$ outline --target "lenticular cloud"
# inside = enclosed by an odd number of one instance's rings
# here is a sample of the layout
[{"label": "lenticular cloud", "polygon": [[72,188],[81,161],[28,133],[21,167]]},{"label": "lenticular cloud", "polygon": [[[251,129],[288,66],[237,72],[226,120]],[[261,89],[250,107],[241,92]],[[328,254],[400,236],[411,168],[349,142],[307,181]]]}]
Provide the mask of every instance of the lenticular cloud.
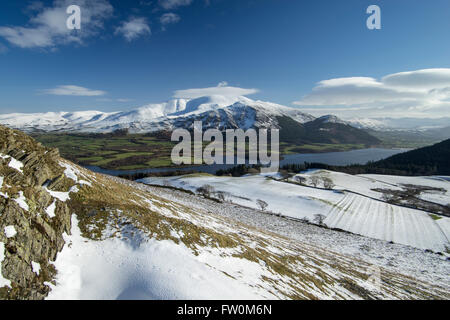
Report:
[{"label": "lenticular cloud", "polygon": [[[337,78],[320,81],[312,91],[294,104],[302,106],[330,107],[330,111],[334,109],[341,112],[359,109],[368,114],[385,116],[407,112],[412,116],[423,116],[426,109],[427,116],[435,114],[441,116],[450,116],[450,69],[441,68],[439,69],[426,69],[392,74],[384,76],[379,80],[368,77],[355,77]],[[304,109],[309,112],[315,109]]]}]

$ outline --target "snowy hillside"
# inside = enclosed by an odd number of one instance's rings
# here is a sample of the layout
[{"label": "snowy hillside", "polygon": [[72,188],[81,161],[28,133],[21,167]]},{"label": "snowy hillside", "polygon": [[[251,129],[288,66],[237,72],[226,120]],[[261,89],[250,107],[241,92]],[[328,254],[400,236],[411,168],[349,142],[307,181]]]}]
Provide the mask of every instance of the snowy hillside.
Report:
[{"label": "snowy hillside", "polygon": [[[432,278],[433,288],[415,278],[414,285],[417,293],[412,294],[400,288],[414,284],[408,278],[386,267],[382,273],[399,284],[378,290],[372,283],[360,278],[360,274],[367,274],[374,266],[346,254],[337,254],[329,249],[280,237],[261,228],[250,228],[237,220],[215,214],[211,210],[216,210],[213,205],[196,200],[158,190],[146,189],[130,182],[90,173],[84,169],[62,162],[66,169],[65,174],[85,183],[80,184],[80,190],[73,194],[73,199],[84,198],[100,187],[106,194],[127,194],[128,201],[120,196],[122,209],[130,204],[139,210],[151,209],[148,213],[142,215],[111,208],[107,220],[97,219],[87,208],[88,216],[80,212],[72,217],[72,236],[64,235],[66,245],[54,263],[58,273],[54,284],[50,284],[51,290],[48,299],[270,299],[303,298],[336,299],[429,297],[446,296],[446,286],[440,287],[441,280],[445,284],[444,274],[441,270],[443,261],[437,259],[430,265],[440,276]],[[239,212],[239,208],[229,206],[228,210]],[[222,204],[218,210],[223,211],[227,204]],[[115,202],[114,197],[109,199],[110,204]],[[340,246],[335,246],[335,250],[341,251]]]},{"label": "snowy hillside", "polygon": [[317,121],[320,121],[324,123],[333,123],[348,124],[352,124],[339,118],[333,115],[325,115],[318,118],[317,117]]},{"label": "snowy hillside", "polygon": [[422,190],[417,197],[426,201],[444,206],[450,206],[450,181],[449,177],[431,176],[421,177],[398,176],[369,174],[353,175],[325,170],[310,170],[296,176],[306,178],[305,184],[311,185],[311,178],[316,177],[319,181],[318,186],[323,186],[322,177],[328,177],[333,183],[333,189],[338,190],[346,190],[369,197],[381,200],[385,199],[384,191],[388,190],[397,191],[404,191],[407,187],[412,188],[416,187]]},{"label": "snowy hillside", "polygon": [[[218,192],[222,192],[225,198],[235,203],[254,208],[258,208],[257,199],[264,200],[268,204],[267,211],[299,219],[305,218],[312,222],[318,214],[325,216],[324,222],[328,227],[337,228],[373,238],[440,252],[448,252],[450,245],[448,236],[450,231],[448,227],[450,218],[442,217],[436,220],[427,212],[403,207],[386,203],[378,199],[382,198],[381,194],[370,189],[386,187],[393,189],[401,189],[399,185],[385,183],[376,178],[354,176],[338,173],[326,172],[320,170],[319,174],[330,178],[336,185],[333,190],[327,190],[278,181],[259,175],[248,176],[237,178],[230,177],[202,176],[193,175],[167,178],[146,178],[141,181],[150,184],[169,184],[177,187],[194,191],[205,185],[210,185]],[[318,173],[313,171],[302,176],[308,179]],[[439,181],[440,186],[445,186],[449,190],[448,181]],[[415,182],[420,183],[420,178]]]},{"label": "snowy hillside", "polygon": [[13,128],[20,129],[26,132],[32,132],[37,130],[52,131],[110,132],[119,129],[130,129],[130,132],[150,132],[177,127],[190,128],[194,120],[202,120],[205,128],[238,128],[247,129],[251,127],[278,127],[276,116],[287,116],[300,123],[311,121],[315,118],[296,109],[268,102],[255,101],[245,97],[231,97],[214,95],[188,99],[174,99],[163,103],[146,105],[130,111],[106,113],[97,111],[63,112],[54,112],[35,114],[6,114],[0,115],[0,124]]},{"label": "snowy hillside", "polygon": [[[436,255],[404,247],[386,247],[376,241],[367,242],[359,237],[273,216],[265,215],[258,210],[247,208],[226,202],[221,203],[178,191],[152,187],[91,172],[60,158],[57,151],[43,147],[21,132],[0,127],[0,135],[5,143],[0,146],[0,299],[190,299],[445,299],[449,299],[448,276],[445,267],[447,262]],[[297,186],[269,180],[264,195],[270,195],[270,186],[286,186],[287,196],[294,200]],[[383,278],[390,279],[378,287],[368,280],[375,268],[379,268]],[[398,258],[393,265],[377,258],[383,251],[389,259],[399,254],[408,255],[408,262]],[[240,180],[238,196],[244,201],[246,180]],[[298,241],[304,235],[315,235],[310,241]],[[368,244],[373,248],[372,254],[360,246]],[[272,228],[280,224],[286,226],[278,231]],[[311,201],[311,210],[321,209]],[[424,266],[429,270],[424,273],[420,271]],[[252,183],[263,184],[255,179]]]}]

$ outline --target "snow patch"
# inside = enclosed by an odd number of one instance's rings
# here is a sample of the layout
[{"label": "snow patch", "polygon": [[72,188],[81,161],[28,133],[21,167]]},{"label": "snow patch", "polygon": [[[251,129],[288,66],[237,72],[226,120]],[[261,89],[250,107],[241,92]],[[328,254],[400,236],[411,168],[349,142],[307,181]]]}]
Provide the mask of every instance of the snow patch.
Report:
[{"label": "snow patch", "polygon": [[60,160],[59,165],[65,168],[64,174],[65,174],[67,178],[71,179],[76,182],[78,182],[78,178],[76,174],[77,172],[79,175],[79,170],[76,169],[70,165],[61,161]]},{"label": "snow patch", "polygon": [[46,212],[49,217],[51,218],[55,217],[56,201],[53,201],[53,202],[50,206],[45,209]]},{"label": "snow patch", "polygon": [[11,288],[11,281],[4,278],[2,274],[2,264],[5,257],[5,247],[3,242],[0,242],[0,288],[7,286],[10,288]]},{"label": "snow patch", "polygon": [[19,172],[23,173],[22,167],[23,169],[23,163],[19,161],[12,157],[11,158],[11,159],[9,163],[9,166],[14,169],[18,170]]},{"label": "snow patch", "polygon": [[81,185],[87,185],[91,187],[92,187],[92,186],[91,182],[89,182],[85,180],[80,180],[77,182]]},{"label": "snow patch", "polygon": [[72,186],[68,192],[62,192],[49,190],[48,188],[44,186],[44,188],[52,197],[56,198],[61,201],[64,202],[70,199],[70,193],[74,192],[75,193],[79,191],[79,190],[76,186]]},{"label": "snow patch", "polygon": [[13,157],[12,157],[8,155],[4,155],[0,154],[0,158],[5,159],[10,159],[8,166],[22,173],[23,173],[22,167],[23,169],[23,163],[19,161]]},{"label": "snow patch", "polygon": [[17,232],[14,226],[10,225],[11,226],[7,226],[4,228],[4,232],[7,238],[11,238],[15,236],[17,233]]},{"label": "snow patch", "polygon": [[39,277],[39,275],[41,268],[40,264],[36,262],[32,261],[31,263],[33,272],[37,274]]},{"label": "snow patch", "polygon": [[[4,177],[0,176],[0,190],[3,186]],[[0,192],[0,196],[1,196],[5,198],[9,198],[9,197],[6,193]]]},{"label": "snow patch", "polygon": [[23,196],[23,191],[19,191],[19,197],[13,200],[24,210],[27,211],[29,210],[29,207],[26,201],[26,199],[24,195]]}]

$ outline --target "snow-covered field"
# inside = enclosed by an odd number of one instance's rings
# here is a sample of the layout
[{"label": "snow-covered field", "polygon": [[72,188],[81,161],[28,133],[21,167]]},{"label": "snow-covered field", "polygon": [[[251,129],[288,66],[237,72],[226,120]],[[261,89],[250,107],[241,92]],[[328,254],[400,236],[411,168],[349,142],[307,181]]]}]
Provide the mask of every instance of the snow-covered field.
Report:
[{"label": "snow-covered field", "polygon": [[[372,238],[408,245],[418,248],[432,250],[438,252],[448,252],[450,246],[448,237],[449,233],[449,218],[444,217],[434,220],[427,212],[398,206],[386,203],[376,199],[381,199],[381,195],[371,190],[373,188],[389,188],[400,189],[399,183],[392,180],[383,181],[376,177],[353,176],[344,174],[327,172],[327,176],[331,178],[336,185],[334,190],[327,190],[278,181],[261,175],[251,175],[237,178],[231,177],[220,177],[205,175],[190,175],[178,177],[158,178],[145,178],[140,181],[147,184],[162,185],[168,185],[196,192],[197,188],[207,185],[212,186],[216,192],[222,193],[228,201],[252,208],[258,208],[257,199],[265,201],[268,205],[266,210],[279,214],[295,218],[307,218],[310,222],[319,214],[325,217],[324,222],[328,227],[337,228]],[[443,180],[436,183],[441,187],[447,185],[448,181]],[[426,178],[418,178],[418,183]],[[305,174],[314,174],[314,170]],[[354,192],[341,191],[349,190]]]},{"label": "snow-covered field", "polygon": [[419,196],[421,199],[440,204],[450,206],[450,181],[449,177],[441,177],[437,176],[425,177],[405,177],[401,176],[379,175],[361,175],[357,177],[372,179],[392,186],[407,185],[416,185],[429,187],[434,188],[441,188],[447,191],[446,192],[434,191],[425,191]]},{"label": "snow-covered field", "polygon": [[169,200],[184,204],[195,209],[206,209],[233,220],[239,221],[247,225],[292,239],[299,243],[306,244],[328,249],[343,255],[350,256],[357,260],[366,261],[374,265],[399,273],[407,274],[415,278],[437,285],[445,283],[450,286],[450,280],[449,263],[444,256],[439,255],[409,246],[402,245],[344,232],[318,227],[314,225],[267,213],[263,214],[258,210],[248,208],[228,202],[220,203],[180,191],[141,184],[137,185],[131,182],[127,182],[141,189]]},{"label": "snow-covered field", "polygon": [[306,184],[311,185],[311,178],[315,176],[319,178],[319,186],[322,187],[323,185],[320,178],[327,177],[333,181],[335,190],[347,190],[378,199],[382,199],[382,192],[372,190],[375,189],[403,190],[405,185],[412,185],[446,190],[445,192],[430,190],[425,190],[418,196],[422,199],[444,205],[450,205],[450,181],[449,177],[430,176],[431,177],[413,177],[385,175],[366,174],[360,175],[353,175],[325,170],[309,170],[296,176],[306,178]]},{"label": "snow-covered field", "polygon": [[[334,208],[328,212],[324,223],[329,227],[341,229],[369,237],[412,246],[424,249],[429,249],[440,252],[445,252],[450,246],[447,236],[448,232],[448,224],[440,224],[423,211],[406,208],[371,199],[363,196],[348,193],[342,200],[334,204]],[[439,220],[447,221],[450,219],[445,217]]]},{"label": "snow-covered field", "polygon": [[[376,178],[376,175],[371,176],[353,175],[325,170],[309,170],[296,175],[296,177],[302,177],[306,179],[305,184],[312,186],[312,178],[314,177],[318,178],[318,187],[323,187],[323,182],[320,178],[326,177],[330,178],[334,184],[333,189],[336,190],[347,190],[365,195],[372,198],[381,199],[383,193],[372,190],[375,189],[403,190],[397,183],[388,183]],[[290,180],[295,180],[295,176],[294,178]]]}]

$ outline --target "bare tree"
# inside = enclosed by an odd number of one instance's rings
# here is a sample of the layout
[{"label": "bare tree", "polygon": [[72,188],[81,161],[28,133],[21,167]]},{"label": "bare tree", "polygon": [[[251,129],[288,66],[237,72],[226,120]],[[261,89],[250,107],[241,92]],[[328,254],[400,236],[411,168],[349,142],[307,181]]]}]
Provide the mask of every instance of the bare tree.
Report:
[{"label": "bare tree", "polygon": [[316,214],[314,215],[314,219],[313,221],[317,224],[321,226],[325,225],[324,224],[323,221],[324,221],[326,217],[324,215],[320,214]]},{"label": "bare tree", "polygon": [[319,177],[314,175],[312,176],[311,176],[310,180],[313,187],[317,187],[319,183]]},{"label": "bare tree", "polygon": [[225,196],[224,192],[217,192],[217,197],[221,202],[225,202]]},{"label": "bare tree", "polygon": [[265,211],[268,206],[268,203],[260,199],[257,199],[256,202],[258,206],[259,206],[262,211]]},{"label": "bare tree", "polygon": [[304,217],[299,220],[304,223],[309,223],[309,219],[306,217]]},{"label": "bare tree", "polygon": [[295,176],[294,179],[294,181],[298,183],[303,185],[304,184],[306,183],[306,178],[301,176]]},{"label": "bare tree", "polygon": [[335,185],[333,181],[328,177],[323,177],[322,179],[324,187],[324,188],[329,189],[333,189]]},{"label": "bare tree", "polygon": [[206,184],[202,186],[198,188],[197,187],[197,192],[205,197],[210,197],[211,193],[213,193],[215,189],[214,188],[213,186]]},{"label": "bare tree", "polygon": [[392,199],[391,195],[389,193],[385,192],[383,192],[381,198],[382,201],[386,202],[390,202]]}]

